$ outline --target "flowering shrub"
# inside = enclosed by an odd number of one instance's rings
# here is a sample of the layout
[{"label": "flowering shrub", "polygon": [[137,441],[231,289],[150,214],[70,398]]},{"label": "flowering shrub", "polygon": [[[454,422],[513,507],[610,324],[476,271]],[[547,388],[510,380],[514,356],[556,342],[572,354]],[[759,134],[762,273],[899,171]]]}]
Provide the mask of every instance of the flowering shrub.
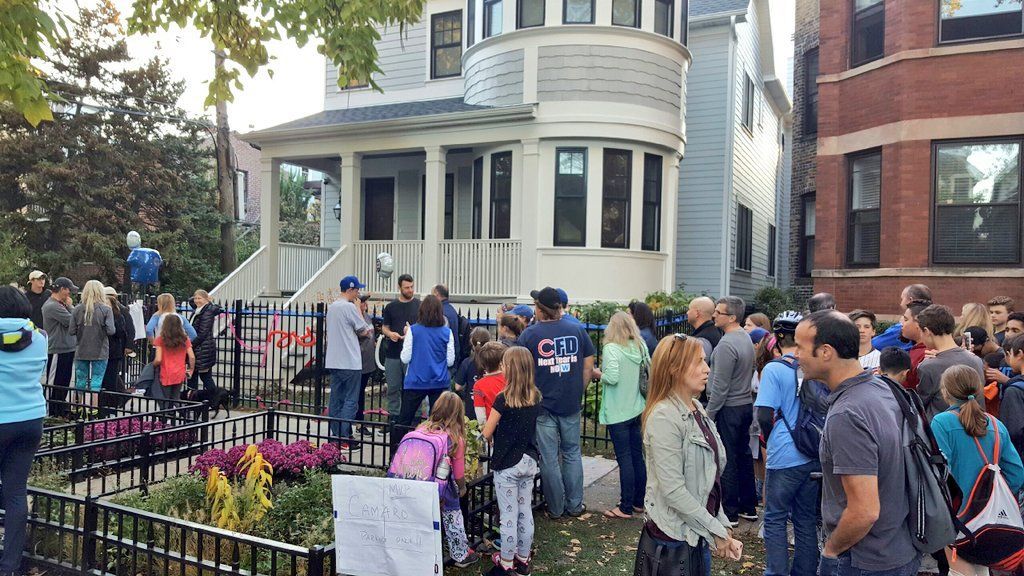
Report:
[{"label": "flowering shrub", "polygon": [[[328,469],[345,461],[343,456],[336,445],[327,443],[318,447],[307,441],[301,441],[286,445],[276,440],[268,439],[255,445],[260,454],[273,468],[275,476],[282,475],[296,477],[301,475],[305,470]],[[199,456],[190,468],[190,472],[197,472],[206,478],[211,468],[216,467],[230,479],[240,475],[239,463],[244,457],[249,445],[240,445],[227,450],[213,449]]]},{"label": "flowering shrub", "polygon": [[[139,417],[133,417],[107,421],[102,421],[86,425],[83,430],[85,443],[125,437],[147,432],[159,432],[171,426],[159,420],[150,420]],[[92,448],[89,453],[91,461],[105,461],[134,455],[138,442],[127,442]],[[151,438],[151,448],[156,449],[170,448],[187,444],[196,440],[196,430],[175,432],[171,431],[155,434]]]}]

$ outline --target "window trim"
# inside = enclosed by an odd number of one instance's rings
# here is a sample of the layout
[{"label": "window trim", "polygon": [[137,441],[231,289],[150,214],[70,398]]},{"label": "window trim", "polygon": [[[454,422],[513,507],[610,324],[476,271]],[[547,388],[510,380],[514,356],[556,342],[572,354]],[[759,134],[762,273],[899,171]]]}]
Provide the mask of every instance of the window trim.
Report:
[{"label": "window trim", "polygon": [[[609,148],[602,148],[602,196],[601,215],[602,229],[601,248],[630,249],[631,241],[632,190],[633,186],[633,151],[629,149]],[[625,208],[623,241],[621,245],[606,244],[603,235],[603,229],[605,206],[607,202],[624,204]],[[609,155],[621,155],[626,157],[627,161],[625,172],[626,183],[625,198],[608,198],[608,169],[607,160]]]},{"label": "window trim", "polygon": [[[441,79],[454,78],[462,76],[462,69],[461,58],[463,50],[462,46],[463,22],[463,14],[461,9],[432,14],[430,22],[430,79]],[[434,27],[437,19],[440,18],[451,17],[457,13],[456,21],[458,22],[460,39],[457,43],[445,44],[439,45],[435,44],[435,31]],[[459,73],[455,74],[437,75],[436,71],[437,53],[438,49],[453,48],[458,46],[460,53]]]},{"label": "window trim", "polygon": [[[882,147],[878,147],[846,155],[846,184],[847,190],[846,199],[847,203],[846,230],[846,265],[850,268],[876,268],[880,266],[882,241],[881,220],[884,190],[884,164],[883,151]],[[854,193],[853,186],[853,174],[855,161],[877,155],[879,159],[879,208],[853,210]],[[858,213],[877,212],[879,216],[879,262],[855,262],[854,257],[854,247],[853,236],[855,220]]]},{"label": "window trim", "polygon": [[777,277],[777,227],[772,223],[768,223],[768,230],[767,263],[767,271],[766,276],[773,278]]},{"label": "window trim", "polygon": [[[665,157],[657,154],[645,153],[644,159],[643,183],[641,191],[641,250],[660,252],[662,241],[662,206],[664,194],[664,181],[663,174]],[[652,236],[653,245],[645,243],[645,227],[646,217],[649,206],[652,211],[656,212],[656,217],[653,221],[655,229]],[[649,202],[646,197],[646,186],[648,182],[656,180],[658,193],[656,202]],[[652,179],[648,177],[648,159],[657,159],[657,170],[653,171],[656,178]]]},{"label": "window trim", "polygon": [[[511,238],[511,210],[512,204],[513,172],[513,165],[514,159],[511,149],[490,154],[490,175],[489,206],[489,239],[507,239]],[[497,176],[495,168],[495,160],[500,157],[508,157],[508,197],[498,200],[495,195]],[[508,221],[509,235],[499,238],[495,236],[495,227],[497,210],[495,209],[498,204],[508,204],[509,223]]]},{"label": "window trim", "polygon": [[800,198],[800,224],[798,229],[799,241],[799,252],[797,277],[804,278],[809,278],[813,277],[814,263],[812,258],[808,263],[807,244],[807,239],[816,240],[816,228],[814,236],[806,233],[807,222],[808,204],[813,203],[815,208],[815,220],[816,218],[816,191],[812,191],[804,194]]},{"label": "window trim", "polygon": [[688,33],[689,5],[688,7],[689,0],[679,0],[680,4],[680,43],[684,45],[688,45]]},{"label": "window trim", "polygon": [[587,207],[589,196],[589,180],[588,176],[589,162],[589,149],[586,147],[571,146],[569,147],[556,147],[554,157],[554,175],[555,179],[553,192],[554,204],[553,208],[555,208],[559,200],[558,190],[559,166],[560,154],[564,152],[576,153],[577,152],[582,153],[583,157],[583,168],[582,172],[584,192],[582,198],[584,207],[583,216],[583,223],[581,239],[579,243],[558,242],[558,221],[557,217],[553,218],[552,241],[552,246],[559,247],[585,247],[587,243]]},{"label": "window trim", "polygon": [[[859,11],[856,8],[856,0],[849,0],[849,5],[851,8],[850,31],[850,42],[849,51],[850,69],[856,68],[885,57],[885,0],[882,0],[877,3]],[[858,16],[867,17],[863,15],[872,15],[876,11],[881,11],[882,15],[882,36],[883,48],[880,54],[859,61],[855,59],[856,40],[856,36]]]},{"label": "window trim", "polygon": [[473,160],[473,173],[471,187],[471,239],[482,239],[482,218],[483,196],[483,174],[484,156],[479,156]]},{"label": "window trim", "polygon": [[[741,202],[737,202],[736,217],[736,236],[733,267],[735,271],[740,271],[749,273],[753,273],[753,225],[754,217],[753,210]],[[746,241],[741,247],[741,229],[740,216],[742,212],[749,213],[749,233],[747,236]],[[741,266],[740,257],[740,251],[742,247],[743,255],[747,265],[746,269]]]},{"label": "window trim", "polygon": [[591,6],[590,15],[590,21],[575,21],[571,22],[567,21],[567,5],[570,0],[562,0],[562,25],[593,25],[595,22],[595,18],[596,4],[595,0],[588,0]]},{"label": "window trim", "polygon": [[[816,80],[818,73],[813,79],[809,77],[808,73],[809,69],[808,63],[810,54],[814,54],[819,74],[820,72],[820,55],[819,46],[813,48],[804,52],[803,56],[804,64],[803,71],[804,95],[804,101],[802,135],[807,136],[817,136],[820,116],[820,97]],[[808,129],[812,124],[810,120],[809,92],[808,88],[813,85],[814,86],[815,96],[814,116],[813,129]]]},{"label": "window trim", "polygon": [[540,0],[541,14],[541,23],[525,26],[522,23],[523,5],[525,0],[516,0],[516,29],[525,29],[538,27],[542,27],[546,25],[546,3],[544,0]]},{"label": "window trim", "polygon": [[936,46],[964,44],[967,43],[993,41],[1024,37],[1024,5],[1021,6],[1022,32],[1003,35],[987,36],[983,36],[953,40],[942,40],[942,0],[938,0],[935,14],[936,30]]},{"label": "window trim", "polygon": [[744,71],[744,79],[743,96],[741,101],[742,107],[741,125],[747,130],[748,134],[753,135],[754,120],[755,96],[756,85],[749,72]]},{"label": "window trim", "polygon": [[[1002,137],[988,137],[935,140],[931,141],[931,157],[929,229],[929,264],[935,266],[959,266],[970,265],[997,268],[1020,267],[1024,262],[1024,204],[1021,197],[1024,192],[1024,134],[1018,136]],[[1015,143],[1019,145],[1018,168],[1018,197],[1017,208],[1018,228],[1017,259],[1013,262],[991,262],[979,263],[975,261],[946,261],[936,259],[936,251],[935,247],[937,236],[935,232],[936,228],[938,211],[937,196],[937,155],[939,146],[951,145],[997,144],[1001,143]]]},{"label": "window trim", "polygon": [[[611,25],[618,26],[628,28],[640,29],[642,25],[642,0],[634,0],[634,18],[635,24],[633,25],[623,24],[615,22],[614,6],[613,5]],[[614,0],[612,0],[612,4],[614,4]]]},{"label": "window trim", "polygon": [[[675,16],[675,0],[654,0],[655,8],[654,13],[655,15],[652,30],[656,34],[661,35],[667,38],[674,39],[675,28],[674,24]],[[667,34],[662,34],[656,31],[657,23],[657,12],[658,4],[667,4],[668,8],[668,12],[666,21],[668,27]]]},{"label": "window trim", "polygon": [[483,16],[482,27],[483,27],[481,40],[501,35],[504,31],[504,18],[502,18],[502,30],[496,33],[491,33],[491,11],[489,8],[495,4],[501,5],[502,9],[504,0],[482,0]]},{"label": "window trim", "polygon": [[476,7],[478,0],[468,0],[466,12],[466,50],[475,44],[475,27]]}]

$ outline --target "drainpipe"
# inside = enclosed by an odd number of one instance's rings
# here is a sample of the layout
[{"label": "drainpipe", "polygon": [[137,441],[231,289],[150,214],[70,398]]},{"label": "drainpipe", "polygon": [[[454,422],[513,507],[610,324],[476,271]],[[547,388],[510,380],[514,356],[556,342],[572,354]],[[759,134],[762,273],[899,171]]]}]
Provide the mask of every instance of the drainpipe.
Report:
[{"label": "drainpipe", "polygon": [[726,152],[724,162],[724,190],[722,212],[722,231],[723,235],[721,248],[720,281],[719,296],[729,295],[731,268],[731,202],[733,191],[734,138],[736,126],[735,102],[736,88],[736,16],[731,16],[730,20],[729,39],[728,72],[726,107],[727,129]]}]

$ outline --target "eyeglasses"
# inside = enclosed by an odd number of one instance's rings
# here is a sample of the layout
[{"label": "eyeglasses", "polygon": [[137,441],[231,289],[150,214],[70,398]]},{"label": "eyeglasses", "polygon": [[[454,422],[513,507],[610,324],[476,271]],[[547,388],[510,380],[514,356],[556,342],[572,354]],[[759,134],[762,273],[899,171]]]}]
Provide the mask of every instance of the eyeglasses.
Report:
[{"label": "eyeglasses", "polygon": [[715,311],[714,309],[713,315],[720,315],[735,316],[727,311],[720,311],[716,309]]}]

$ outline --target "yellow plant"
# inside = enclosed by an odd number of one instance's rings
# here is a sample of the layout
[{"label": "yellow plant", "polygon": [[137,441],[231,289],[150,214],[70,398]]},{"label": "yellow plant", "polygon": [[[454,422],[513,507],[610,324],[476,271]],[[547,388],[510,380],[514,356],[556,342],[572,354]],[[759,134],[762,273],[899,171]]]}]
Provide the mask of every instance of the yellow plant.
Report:
[{"label": "yellow plant", "polygon": [[210,508],[211,520],[217,527],[235,531],[248,531],[259,522],[273,505],[270,499],[273,468],[271,464],[265,460],[255,445],[250,445],[238,465],[238,470],[244,474],[244,481],[240,484],[232,484],[220,469],[214,466],[209,470],[206,491],[207,504]]},{"label": "yellow plant", "polygon": [[243,494],[245,501],[248,521],[254,523],[259,521],[273,505],[270,499],[271,488],[273,481],[273,466],[265,460],[255,445],[250,445],[247,449],[245,454],[238,464],[239,468],[245,475]]},{"label": "yellow plant", "polygon": [[222,471],[213,466],[209,471],[206,492],[207,503],[210,508],[211,520],[217,527],[234,530],[240,522],[238,510],[232,485]]}]

